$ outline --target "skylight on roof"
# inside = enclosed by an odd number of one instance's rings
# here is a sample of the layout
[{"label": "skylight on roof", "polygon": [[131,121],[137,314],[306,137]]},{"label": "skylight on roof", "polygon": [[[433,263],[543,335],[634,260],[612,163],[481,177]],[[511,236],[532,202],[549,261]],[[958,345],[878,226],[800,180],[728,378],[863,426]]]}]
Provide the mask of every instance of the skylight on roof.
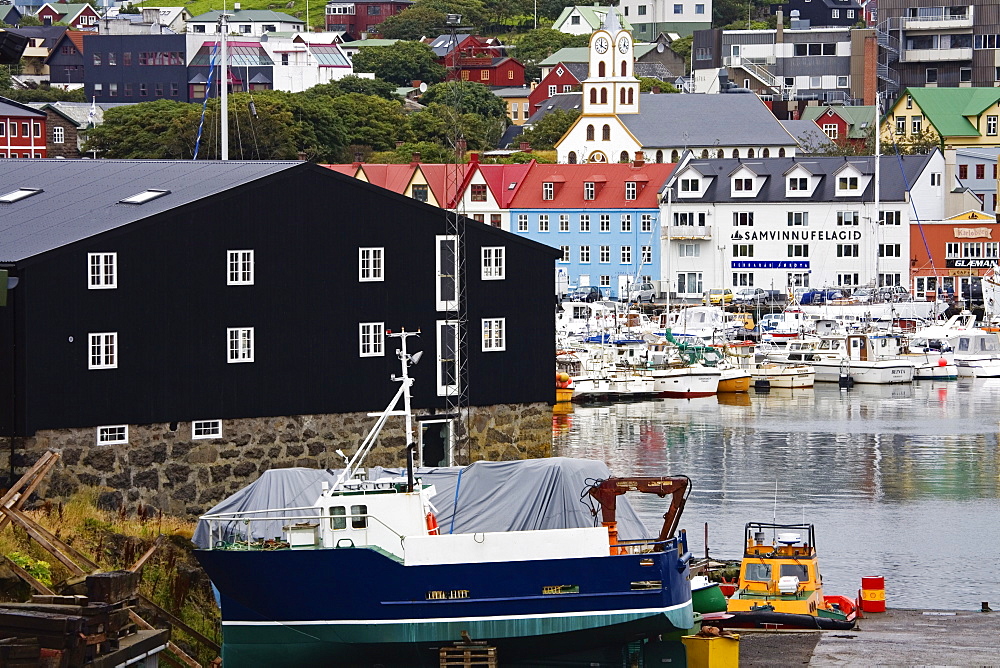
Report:
[{"label": "skylight on roof", "polygon": [[20,188],[18,189],[0,196],[0,203],[10,204],[21,200],[44,191],[38,188]]},{"label": "skylight on roof", "polygon": [[158,189],[149,189],[128,197],[121,200],[118,203],[125,204],[140,205],[165,195],[170,194],[171,191]]},{"label": "skylight on roof", "polygon": [[511,182],[508,186],[508,190],[512,190],[516,188],[516,182]]}]

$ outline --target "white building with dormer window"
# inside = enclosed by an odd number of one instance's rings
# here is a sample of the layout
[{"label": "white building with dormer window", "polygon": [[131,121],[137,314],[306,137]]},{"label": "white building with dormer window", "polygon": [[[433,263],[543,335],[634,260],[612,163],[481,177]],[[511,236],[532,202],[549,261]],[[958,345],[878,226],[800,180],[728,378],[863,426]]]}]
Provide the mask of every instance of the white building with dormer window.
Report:
[{"label": "white building with dormer window", "polygon": [[608,12],[602,27],[591,35],[589,50],[589,75],[582,83],[582,113],[555,146],[560,163],[600,162],[630,162],[640,150],[648,162],[677,162],[686,149],[706,158],[790,157],[795,154],[797,143],[759,98],[752,94],[697,95],[691,94],[641,94],[634,70],[635,56],[631,32],[621,27],[616,12]]},{"label": "white building with dormer window", "polygon": [[944,158],[938,150],[926,155],[881,158],[879,206],[874,203],[874,157],[819,157],[755,159],[703,159],[687,154],[661,190],[661,290],[679,301],[699,302],[705,289],[754,287],[782,291],[797,287],[852,289],[865,286],[909,285],[911,261],[910,226],[919,220],[934,220],[945,213],[946,192],[943,184]]}]

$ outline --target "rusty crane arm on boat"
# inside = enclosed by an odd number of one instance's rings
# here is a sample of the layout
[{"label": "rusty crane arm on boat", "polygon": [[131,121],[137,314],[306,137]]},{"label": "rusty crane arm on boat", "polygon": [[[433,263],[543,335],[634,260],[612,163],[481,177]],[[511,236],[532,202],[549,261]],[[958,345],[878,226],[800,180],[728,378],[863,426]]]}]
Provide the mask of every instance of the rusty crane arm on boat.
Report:
[{"label": "rusty crane arm on boat", "polygon": [[655,494],[661,498],[672,496],[671,504],[664,516],[664,523],[657,540],[664,541],[674,536],[687,499],[690,493],[691,483],[687,475],[677,477],[652,477],[610,478],[596,482],[588,490],[589,495],[595,498],[601,506],[602,522],[606,524],[616,522],[616,500],[618,496],[631,491]]}]

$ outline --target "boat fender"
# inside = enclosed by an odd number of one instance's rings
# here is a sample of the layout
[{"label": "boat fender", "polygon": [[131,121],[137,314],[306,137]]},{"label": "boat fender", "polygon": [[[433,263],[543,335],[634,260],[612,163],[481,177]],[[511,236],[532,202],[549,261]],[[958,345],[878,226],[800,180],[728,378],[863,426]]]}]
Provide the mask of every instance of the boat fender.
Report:
[{"label": "boat fender", "polygon": [[435,515],[431,512],[426,513],[426,524],[428,532],[428,535],[440,535],[439,528]]}]

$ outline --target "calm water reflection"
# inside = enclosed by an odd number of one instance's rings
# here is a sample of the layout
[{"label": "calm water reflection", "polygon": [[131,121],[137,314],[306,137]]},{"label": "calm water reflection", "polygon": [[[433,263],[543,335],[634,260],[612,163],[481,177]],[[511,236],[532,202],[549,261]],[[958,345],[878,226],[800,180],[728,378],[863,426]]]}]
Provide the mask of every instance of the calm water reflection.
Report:
[{"label": "calm water reflection", "polygon": [[[770,521],[775,512],[775,486],[777,482],[777,521],[814,523],[827,593],[856,594],[862,576],[885,576],[888,604],[897,607],[978,609],[982,600],[1000,602],[1000,460],[997,444],[1000,427],[1000,379],[892,386],[857,386],[846,392],[829,383],[812,389],[687,400],[667,399],[599,406],[575,406],[571,414],[554,416],[554,450],[557,455],[601,459],[618,475],[688,474],[694,487],[682,521],[696,555],[704,552],[704,523],[708,521],[711,555],[723,558],[739,558],[745,522]],[[659,527],[665,507],[655,496],[629,498],[649,527]]]}]

